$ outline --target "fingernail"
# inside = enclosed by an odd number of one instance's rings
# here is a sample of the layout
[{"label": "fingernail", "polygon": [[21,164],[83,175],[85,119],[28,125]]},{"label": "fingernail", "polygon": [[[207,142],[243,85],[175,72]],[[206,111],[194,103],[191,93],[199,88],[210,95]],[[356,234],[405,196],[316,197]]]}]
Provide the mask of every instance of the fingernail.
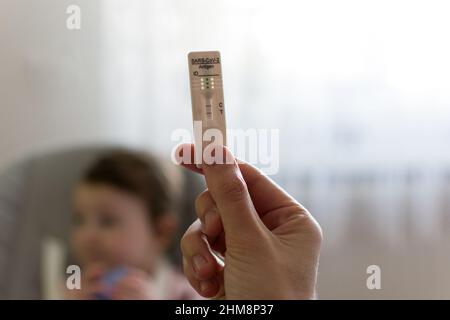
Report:
[{"label": "fingernail", "polygon": [[203,256],[199,255],[195,255],[193,258],[193,264],[194,270],[196,273],[206,264],[206,260]]}]

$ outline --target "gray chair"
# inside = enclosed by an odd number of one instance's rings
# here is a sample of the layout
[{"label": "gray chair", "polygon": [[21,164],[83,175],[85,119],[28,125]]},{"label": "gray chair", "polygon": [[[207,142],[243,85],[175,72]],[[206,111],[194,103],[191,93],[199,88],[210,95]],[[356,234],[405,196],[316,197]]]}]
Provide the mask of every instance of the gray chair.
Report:
[{"label": "gray chair", "polygon": [[[71,218],[71,197],[72,189],[84,168],[100,154],[113,148],[114,147],[88,147],[39,155],[23,161],[0,174],[0,299],[42,299],[41,266],[41,244],[43,239],[50,236],[67,243]],[[197,194],[201,192],[204,187],[202,180],[194,174],[172,166],[179,178],[175,183],[178,188],[177,195],[177,203],[180,222],[180,231],[169,254],[171,260],[176,264],[180,264],[180,255],[178,241],[185,229],[195,219],[194,200]]]}]

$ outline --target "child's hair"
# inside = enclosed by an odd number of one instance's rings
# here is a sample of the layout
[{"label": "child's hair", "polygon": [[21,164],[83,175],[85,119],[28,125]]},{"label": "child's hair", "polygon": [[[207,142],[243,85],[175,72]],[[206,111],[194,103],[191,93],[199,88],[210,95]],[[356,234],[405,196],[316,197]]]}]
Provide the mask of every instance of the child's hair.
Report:
[{"label": "child's hair", "polygon": [[143,201],[147,207],[150,219],[154,220],[164,213],[168,213],[172,208],[172,202],[170,186],[169,182],[164,172],[157,159],[147,154],[135,151],[119,149],[108,152],[95,161],[87,170],[82,178],[82,182],[93,184],[101,184],[108,185],[129,193],[137,197]]}]

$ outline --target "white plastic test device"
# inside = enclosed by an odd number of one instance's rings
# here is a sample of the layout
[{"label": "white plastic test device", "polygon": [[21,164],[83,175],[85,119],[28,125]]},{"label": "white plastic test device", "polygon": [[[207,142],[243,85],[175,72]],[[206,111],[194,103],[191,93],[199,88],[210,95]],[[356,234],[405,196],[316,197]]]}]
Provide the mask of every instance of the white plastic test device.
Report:
[{"label": "white plastic test device", "polygon": [[[220,131],[222,136],[221,144],[226,146],[226,127],[224,103],[223,83],[222,76],[221,59],[220,52],[216,51],[205,51],[203,52],[190,52],[188,55],[189,65],[192,112],[194,124],[194,134],[196,129],[196,124],[201,124],[201,131],[202,135],[209,129],[216,129]],[[205,147],[205,143],[199,143],[196,138],[196,150]],[[196,163],[198,158],[196,156]]]}]

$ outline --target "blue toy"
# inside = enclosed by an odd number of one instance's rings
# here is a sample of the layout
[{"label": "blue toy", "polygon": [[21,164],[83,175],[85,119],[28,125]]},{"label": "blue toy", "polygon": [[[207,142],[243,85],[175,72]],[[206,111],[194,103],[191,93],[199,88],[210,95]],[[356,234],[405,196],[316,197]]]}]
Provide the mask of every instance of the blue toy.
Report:
[{"label": "blue toy", "polygon": [[112,298],[111,294],[114,287],[128,272],[128,271],[126,267],[118,267],[114,269],[113,269],[104,275],[101,281],[105,286],[106,287],[104,291],[95,294],[97,300],[111,300]]}]

